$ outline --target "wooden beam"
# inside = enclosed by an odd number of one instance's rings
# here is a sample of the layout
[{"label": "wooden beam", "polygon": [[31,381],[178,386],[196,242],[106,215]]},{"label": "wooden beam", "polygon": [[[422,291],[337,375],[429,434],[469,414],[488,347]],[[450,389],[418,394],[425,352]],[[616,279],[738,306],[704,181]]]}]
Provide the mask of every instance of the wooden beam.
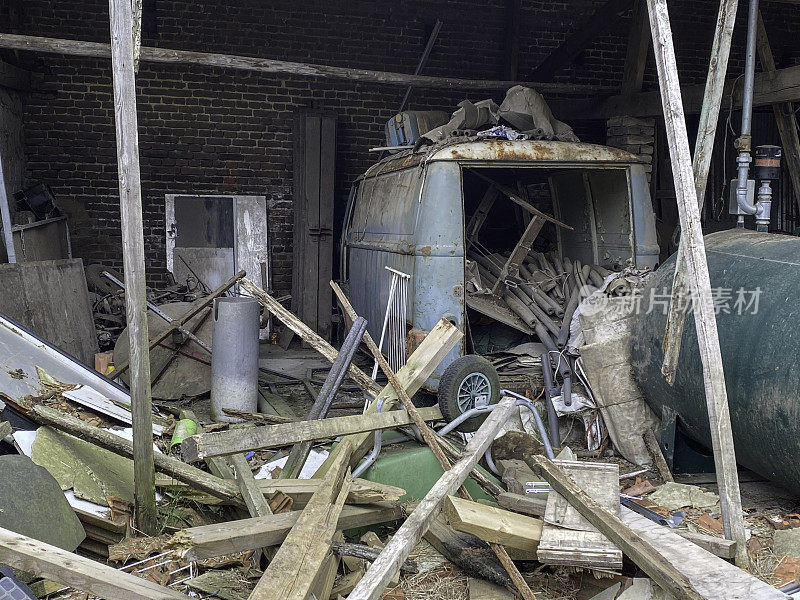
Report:
[{"label": "wooden beam", "polygon": [[683,538],[683,533],[658,524],[625,507],[621,507],[621,521],[632,531],[651,546],[657,548],[662,558],[671,564],[686,577],[702,597],[707,599],[776,600],[788,600],[788,596],[744,570],[737,567],[705,550],[690,538]]},{"label": "wooden beam", "polygon": [[[34,420],[42,424],[47,425],[122,456],[133,459],[134,451],[133,444],[128,440],[59,411],[42,405],[38,405],[33,408],[31,415]],[[167,455],[158,453],[153,455],[155,464],[159,471],[217,498],[242,504],[242,500],[235,482],[221,479]]]},{"label": "wooden beam", "polygon": [[455,493],[491,444],[503,423],[508,419],[515,406],[515,399],[504,397],[490,414],[468,443],[462,459],[453,465],[452,469],[444,473],[398,530],[349,596],[347,600],[377,600],[416,544],[424,534],[431,522],[439,512],[444,498]]},{"label": "wooden beam", "polygon": [[612,542],[663,589],[675,597],[685,600],[702,600],[703,598],[684,574],[662,556],[658,549],[654,547],[646,540],[628,527],[622,520],[586,494],[561,468],[543,456],[533,455],[525,459],[533,469],[540,473],[550,484],[552,489],[559,493],[593,525]]},{"label": "wooden beam", "polygon": [[343,441],[344,450],[339,452],[336,461],[331,467],[277,552],[250,595],[248,600],[306,600],[311,594],[311,587],[317,579],[330,552],[330,546],[352,479],[349,468],[349,456],[353,449],[349,441]]},{"label": "wooden beam", "polygon": [[642,87],[644,74],[650,46],[650,34],[645,0],[634,0],[631,23],[624,66],[622,88],[622,94],[628,94],[641,91]]},{"label": "wooden beam", "polygon": [[123,572],[98,562],[5,529],[0,528],[0,563],[11,566],[22,571],[44,578],[57,581],[73,588],[107,600],[186,600],[188,596],[128,573]]},{"label": "wooden beam", "polygon": [[[397,374],[398,381],[407,394],[413,395],[418,390],[448,353],[452,350],[464,335],[457,328],[443,318],[427,335]],[[373,437],[372,433],[360,433],[348,437],[352,439],[354,448],[351,460],[351,465],[357,464],[372,445]],[[377,397],[384,398],[383,411],[390,411],[398,404],[398,394],[392,385],[386,385]],[[338,445],[332,451],[326,460],[313,476],[317,478],[323,476],[335,458]],[[372,402],[365,414],[376,413],[376,402]]]},{"label": "wooden beam", "polygon": [[522,236],[515,246],[502,268],[499,276],[492,288],[492,293],[496,294],[508,277],[515,278],[519,276],[519,271],[520,265],[529,252],[533,243],[544,225],[545,221],[541,216],[534,215],[530,220]]},{"label": "wooden beam", "polygon": [[737,564],[743,568],[749,565],[735,454],[724,374],[699,209],[695,186],[669,17],[666,0],[648,0],[648,8],[665,118],[665,126],[671,161],[682,234],[681,244],[686,247],[689,287],[695,292],[693,300],[694,314],[705,386],[707,406],[723,521],[726,537],[737,542]]},{"label": "wooden beam", "polygon": [[[788,164],[788,168],[793,190],[798,207],[800,210],[800,139],[798,132],[796,118],[793,105],[789,102],[773,103],[772,106],[779,132],[783,149],[783,154]],[[772,73],[776,71],[775,63],[763,20],[759,11],[757,35],[757,49],[763,72]]]},{"label": "wooden beam", "polygon": [[[164,547],[176,550],[187,560],[201,560],[281,544],[300,516],[301,511],[292,511],[273,515],[269,517],[244,519],[189,528],[177,532]],[[345,505],[338,520],[337,529],[344,530],[352,528],[396,521],[403,518],[402,508],[396,503],[381,503],[372,505],[354,506]]]},{"label": "wooden beam", "polygon": [[[260,302],[266,309],[323,356],[332,363],[338,354],[337,350],[276,300],[248,279],[243,277],[239,288]],[[348,368],[348,373],[351,379],[374,397],[382,390],[366,373],[352,363]]]},{"label": "wooden beam", "polygon": [[[612,96],[604,100],[594,99],[590,101],[577,100],[560,104],[559,115],[564,120],[581,120],[604,119],[620,115],[640,117],[663,115],[659,92],[648,92]],[[755,73],[753,106],[764,106],[782,102],[800,101],[800,65],[777,70],[772,73]],[[684,114],[697,114],[701,112],[705,91],[705,84],[681,87],[683,110]],[[742,80],[730,79],[726,81],[723,93],[726,104],[732,93],[734,108],[741,108],[742,90]]]},{"label": "wooden beam", "polygon": [[503,492],[497,498],[498,504],[503,508],[525,515],[539,517],[544,516],[546,508],[547,500],[509,492]]},{"label": "wooden beam", "polygon": [[[356,477],[351,484],[347,498],[347,504],[356,505],[373,504],[383,502],[398,502],[407,491],[399,487],[373,482]],[[304,506],[319,487],[321,479],[258,479],[257,483],[262,493],[267,496],[279,491],[291,497],[294,501],[293,508]]]},{"label": "wooden beam", "polygon": [[[340,436],[393,428],[413,424],[413,420],[406,411],[390,411],[377,414],[352,415],[309,421],[303,421],[247,428],[242,428],[196,435],[184,440],[181,450],[183,458],[189,463],[215,456],[229,455],[241,452],[287,446],[298,443],[335,438]],[[442,420],[441,410],[436,406],[419,409],[423,419],[427,421]]]},{"label": "wooden beam", "polygon": [[273,514],[270,508],[258,483],[255,479],[246,458],[243,454],[234,454],[229,460],[235,471],[235,479],[248,510],[251,517],[265,517]]},{"label": "wooden beam", "polygon": [[145,263],[136,99],[134,63],[132,6],[130,0],[109,0],[111,27],[111,49],[120,205],[124,269],[126,289],[125,295],[131,367],[130,388],[133,435],[134,487],[134,522],[137,529],[145,535],[155,535],[158,530],[155,497],[155,475],[152,438],[152,411],[147,311],[146,302]]},{"label": "wooden beam", "polygon": [[[593,94],[606,90],[611,91],[610,87],[561,83],[483,80],[405,74],[285,61],[262,58],[167,49],[151,47],[141,47],[140,60],[146,62],[189,65],[238,70],[363,83],[404,86],[427,89],[474,90],[505,90],[516,85],[531,87],[541,92],[560,93]],[[111,54],[109,44],[3,33],[0,36],[0,48],[64,55],[98,58],[109,58]]]},{"label": "wooden beam", "polygon": [[530,552],[535,552],[542,534],[543,520],[455,497],[450,496],[445,500],[443,512],[450,526],[457,531],[471,534],[487,542],[494,542],[510,547]]},{"label": "wooden beam", "polygon": [[[731,44],[732,35],[737,10],[738,0],[721,0],[712,46],[705,96],[700,116],[693,160],[694,181],[699,209],[701,215],[705,198],[708,175],[711,162]],[[682,243],[679,246],[674,275],[671,299],[663,344],[664,359],[662,365],[662,374],[671,386],[676,374],[683,328],[687,312],[685,308],[689,293],[688,283],[686,279],[686,251]]]},{"label": "wooden beam", "polygon": [[573,63],[576,57],[597,37],[615,25],[620,13],[627,9],[631,5],[631,0],[609,0],[581,22],[572,33],[539,64],[533,71],[533,77],[542,81],[550,81],[559,70]]}]

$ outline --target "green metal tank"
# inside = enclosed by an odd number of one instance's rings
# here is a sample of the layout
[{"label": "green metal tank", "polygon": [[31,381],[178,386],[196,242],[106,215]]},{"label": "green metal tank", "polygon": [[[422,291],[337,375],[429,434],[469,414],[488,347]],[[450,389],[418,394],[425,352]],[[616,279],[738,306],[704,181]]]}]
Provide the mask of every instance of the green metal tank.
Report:
[{"label": "green metal tank", "polygon": [[[800,481],[800,286],[800,238],[735,229],[707,235],[705,241],[712,289],[718,307],[717,322],[738,463],[765,477],[795,491]],[[702,370],[693,315],[687,315],[674,387],[668,385],[661,374],[662,350],[668,300],[671,291],[676,255],[672,255],[654,274],[645,289],[640,310],[633,329],[632,360],[634,374],[648,403],[659,416],[664,405],[677,411],[682,430],[701,444],[711,447]]]}]

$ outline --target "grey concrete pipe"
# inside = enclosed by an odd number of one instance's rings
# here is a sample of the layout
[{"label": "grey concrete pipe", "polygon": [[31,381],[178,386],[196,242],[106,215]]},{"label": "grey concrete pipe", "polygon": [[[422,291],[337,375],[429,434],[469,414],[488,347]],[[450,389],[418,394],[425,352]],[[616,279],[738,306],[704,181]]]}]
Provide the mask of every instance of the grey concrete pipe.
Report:
[{"label": "grey concrete pipe", "polygon": [[254,413],[257,412],[258,398],[258,364],[260,305],[255,299],[243,297],[224,297],[215,299],[213,307],[213,338],[211,412],[213,420],[231,422],[240,420],[226,415],[223,409],[232,409]]}]

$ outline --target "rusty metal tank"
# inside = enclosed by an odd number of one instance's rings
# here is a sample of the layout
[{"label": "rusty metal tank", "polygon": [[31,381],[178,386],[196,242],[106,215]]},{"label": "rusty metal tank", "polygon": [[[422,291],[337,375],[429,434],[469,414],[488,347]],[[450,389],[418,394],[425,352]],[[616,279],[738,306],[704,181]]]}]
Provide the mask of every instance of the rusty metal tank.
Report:
[{"label": "rusty metal tank", "polygon": [[[706,250],[712,288],[718,308],[717,321],[737,458],[740,464],[773,481],[796,491],[800,477],[800,310],[800,238],[735,229],[705,236]],[[656,308],[648,313],[644,309],[634,324],[632,347],[633,371],[644,396],[658,415],[666,405],[677,411],[682,431],[708,448],[711,444],[702,371],[694,319],[690,313],[686,319],[675,383],[671,388],[660,374],[663,355],[661,348],[666,320],[665,299],[670,294],[676,256],[672,255],[655,273],[644,290],[643,307]]]}]

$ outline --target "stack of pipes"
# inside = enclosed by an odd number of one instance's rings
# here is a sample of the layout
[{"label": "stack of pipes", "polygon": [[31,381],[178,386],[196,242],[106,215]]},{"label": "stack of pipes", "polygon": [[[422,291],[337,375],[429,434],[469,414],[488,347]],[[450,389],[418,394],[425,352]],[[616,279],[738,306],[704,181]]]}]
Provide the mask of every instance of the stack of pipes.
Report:
[{"label": "stack of pipes", "polygon": [[[547,254],[531,251],[520,265],[518,278],[508,278],[504,285],[498,286],[496,299],[516,315],[533,330],[550,351],[555,351],[566,346],[569,336],[569,328],[572,317],[580,301],[601,287],[605,278],[612,272],[599,265],[584,265],[567,257],[562,258],[555,252]],[[488,293],[494,286],[507,259],[507,255],[497,254],[482,255],[471,251],[467,258],[475,262],[480,276],[482,288]]]}]

